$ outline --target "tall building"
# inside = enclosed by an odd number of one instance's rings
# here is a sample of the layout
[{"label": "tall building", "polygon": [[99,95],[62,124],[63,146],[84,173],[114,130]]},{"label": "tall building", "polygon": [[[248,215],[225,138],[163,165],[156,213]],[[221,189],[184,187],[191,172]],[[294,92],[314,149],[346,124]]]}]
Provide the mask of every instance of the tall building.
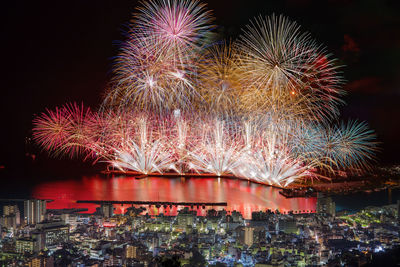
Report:
[{"label": "tall building", "polygon": [[3,216],[0,219],[0,225],[6,228],[11,228],[16,229],[18,224],[17,223],[17,218],[19,223],[19,219],[14,213],[13,215]]},{"label": "tall building", "polygon": [[44,220],[44,218],[46,211],[46,200],[42,200],[35,199],[31,200],[25,200],[24,203],[24,220],[26,224],[35,224],[40,222]]},{"label": "tall building", "polygon": [[322,214],[328,214],[332,216],[335,216],[336,212],[335,202],[333,202],[331,197],[326,197],[324,194],[318,193],[317,200],[317,213]]},{"label": "tall building", "polygon": [[14,214],[19,213],[19,210],[17,205],[5,205],[3,208],[3,216],[6,216]]},{"label": "tall building", "polygon": [[3,207],[3,215],[0,219],[0,224],[5,227],[8,228],[16,228],[20,223],[21,218],[20,217],[20,212],[17,205],[7,205]]},{"label": "tall building", "polygon": [[32,237],[38,241],[38,249],[41,250],[45,248],[53,247],[65,242],[69,241],[69,226],[64,223],[65,222],[59,221],[54,221],[52,222],[44,222],[36,224],[36,229],[32,233]]},{"label": "tall building", "polygon": [[249,247],[253,245],[254,241],[254,232],[255,228],[246,226],[246,227],[241,226],[241,227],[236,228],[237,233],[239,238],[238,238],[241,244],[246,245]]},{"label": "tall building", "polygon": [[244,243],[249,247],[253,244],[254,240],[253,241],[254,235],[254,228],[252,227],[246,227],[244,230]]},{"label": "tall building", "polygon": [[127,245],[125,250],[126,254],[126,258],[128,259],[132,259],[137,258],[137,246]]},{"label": "tall building", "polygon": [[114,213],[114,208],[112,204],[102,204],[101,207],[101,212],[103,216],[109,218],[113,217]]}]

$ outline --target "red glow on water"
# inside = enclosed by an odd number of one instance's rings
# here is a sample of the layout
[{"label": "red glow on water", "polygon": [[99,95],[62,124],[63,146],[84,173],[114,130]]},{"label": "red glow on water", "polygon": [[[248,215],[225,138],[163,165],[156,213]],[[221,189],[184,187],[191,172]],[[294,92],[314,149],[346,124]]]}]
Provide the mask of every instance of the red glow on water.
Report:
[{"label": "red glow on water", "polygon": [[[76,203],[77,200],[101,200],[124,201],[149,201],[172,202],[227,202],[228,207],[211,207],[215,209],[225,208],[229,212],[235,210],[241,212],[245,218],[250,218],[253,211],[263,211],[267,209],[278,210],[282,212],[295,211],[307,212],[316,210],[316,198],[295,198],[287,199],[280,194],[278,189],[237,179],[199,178],[166,178],[156,177],[141,179],[136,179],[132,177],[108,177],[93,176],[80,179],[49,182],[37,186],[33,191],[33,198],[54,199],[46,206],[50,209],[75,208],[87,208],[90,213],[94,212],[98,206],[94,204]],[[176,215],[180,207],[158,207],[152,206],[147,208],[147,212],[152,215],[162,212],[167,215]],[[115,205],[115,214],[124,213],[130,205]],[[205,215],[208,208],[200,207],[194,207],[198,215]]]}]

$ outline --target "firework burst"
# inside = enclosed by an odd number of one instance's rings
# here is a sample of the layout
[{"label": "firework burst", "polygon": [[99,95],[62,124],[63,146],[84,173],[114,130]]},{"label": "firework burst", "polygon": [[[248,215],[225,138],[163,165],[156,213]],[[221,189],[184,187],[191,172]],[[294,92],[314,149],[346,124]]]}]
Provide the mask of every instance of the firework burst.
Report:
[{"label": "firework burst", "polygon": [[72,157],[77,156],[83,153],[88,142],[87,138],[90,136],[87,126],[93,115],[89,108],[84,108],[83,104],[80,106],[76,104],[68,104],[53,111],[48,110],[47,113],[43,113],[34,120],[34,139],[47,150],[52,153],[59,154],[68,154]]},{"label": "firework burst", "polygon": [[[238,48],[241,52],[241,67],[243,71],[242,79],[247,82],[246,91],[244,99],[247,106],[260,106],[267,98],[272,109],[281,110],[281,106],[285,106],[287,102],[299,103],[303,105],[302,110],[307,112],[310,117],[320,120],[338,115],[337,105],[343,102],[338,98],[344,93],[339,88],[341,79],[337,72],[337,68],[334,64],[334,60],[329,59],[329,55],[325,53],[325,49],[318,46],[308,33],[301,33],[298,25],[284,17],[273,15],[264,19],[260,17],[256,19],[248,26],[238,42]],[[250,97],[254,94],[258,97]]]},{"label": "firework burst", "polygon": [[157,172],[161,172],[164,170],[174,170],[175,168],[173,163],[173,159],[170,154],[168,148],[163,141],[161,136],[156,133],[154,128],[150,127],[148,118],[142,117],[137,120],[136,131],[132,136],[133,138],[127,137],[129,138],[123,141],[123,145],[118,147],[116,146],[112,146],[112,152],[108,161],[112,166],[121,170],[131,170],[146,174]]},{"label": "firework burst", "polygon": [[210,11],[206,10],[205,5],[196,0],[153,0],[146,2],[142,2],[143,6],[138,8],[139,13],[135,14],[134,25],[140,29],[137,33],[139,39],[150,40],[157,40],[153,48],[154,51],[158,51],[162,54],[170,55],[175,63],[190,61],[199,49],[205,45],[206,37],[212,27],[210,23],[212,19]]},{"label": "firework burst", "polygon": [[168,55],[163,55],[151,50],[139,39],[135,39],[126,43],[121,49],[120,55],[117,58],[114,70],[115,74],[111,87],[105,98],[103,105],[106,110],[108,106],[118,110],[151,111],[158,113],[167,113],[171,112],[175,109],[187,109],[191,107],[191,103],[198,95],[193,85],[191,77],[193,68],[188,64],[175,64]]},{"label": "firework burst", "polygon": [[223,44],[214,46],[207,50],[204,54],[198,65],[198,81],[197,81],[199,93],[207,104],[207,113],[220,114],[232,115],[240,113],[240,104],[238,96],[241,92],[242,87],[239,81],[240,74],[237,65],[238,57],[230,44]]},{"label": "firework burst", "polygon": [[330,129],[325,132],[325,139],[322,143],[322,151],[326,152],[325,156],[337,165],[341,169],[349,169],[356,172],[360,172],[361,170],[369,168],[368,162],[374,159],[374,154],[378,149],[376,140],[375,142],[376,136],[374,131],[370,130],[365,122],[349,121],[350,122],[340,124],[340,126],[336,126]]},{"label": "firework burst", "polygon": [[201,136],[200,142],[197,143],[193,151],[189,151],[190,159],[189,167],[196,171],[211,173],[219,176],[231,174],[235,168],[240,165],[241,147],[235,139],[235,135],[229,132],[224,122],[218,120],[204,127]]},{"label": "firework burst", "polygon": [[56,108],[55,111],[47,110],[47,113],[43,113],[35,118],[33,122],[34,126],[33,131],[33,135],[36,142],[42,146],[46,150],[50,152],[58,151],[57,150],[66,144],[69,138],[70,121],[68,119],[63,108]]}]

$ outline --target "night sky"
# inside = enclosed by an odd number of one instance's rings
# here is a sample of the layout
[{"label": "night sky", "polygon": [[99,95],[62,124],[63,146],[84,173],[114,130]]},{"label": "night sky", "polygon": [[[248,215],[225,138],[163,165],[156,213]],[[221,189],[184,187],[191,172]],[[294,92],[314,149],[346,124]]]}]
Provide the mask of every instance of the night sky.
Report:
[{"label": "night sky", "polygon": [[[1,43],[2,48],[1,131],[1,142],[0,165],[12,168],[25,161],[25,137],[30,137],[33,115],[69,102],[81,102],[95,109],[100,105],[103,93],[111,76],[112,59],[117,53],[119,41],[123,40],[122,32],[137,4],[135,0],[80,0],[56,1],[10,1],[2,4]],[[345,88],[348,94],[345,98],[347,105],[341,109],[343,119],[351,118],[367,121],[377,133],[383,151],[378,155],[380,163],[400,163],[398,155],[400,144],[397,140],[400,132],[400,1],[367,0],[317,1],[299,0],[273,1],[261,0],[255,1],[207,0],[208,5],[213,11],[218,26],[215,31],[222,37],[236,38],[249,20],[258,15],[283,14],[298,22],[304,31],[308,31],[338,59],[338,64],[346,66],[342,70],[347,81]],[[43,152],[39,157],[46,157]]]}]

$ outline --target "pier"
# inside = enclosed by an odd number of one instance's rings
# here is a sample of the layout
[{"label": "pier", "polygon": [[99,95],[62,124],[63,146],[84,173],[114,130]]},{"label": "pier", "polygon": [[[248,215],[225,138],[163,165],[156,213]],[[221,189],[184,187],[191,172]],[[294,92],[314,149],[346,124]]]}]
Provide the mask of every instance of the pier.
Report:
[{"label": "pier", "polygon": [[149,201],[124,201],[104,200],[77,200],[76,203],[86,203],[102,205],[111,205],[118,204],[125,205],[123,204],[130,205],[147,205],[152,206],[152,205],[156,206],[158,205],[162,206],[166,205],[171,206],[227,206],[227,202],[177,202]]}]

